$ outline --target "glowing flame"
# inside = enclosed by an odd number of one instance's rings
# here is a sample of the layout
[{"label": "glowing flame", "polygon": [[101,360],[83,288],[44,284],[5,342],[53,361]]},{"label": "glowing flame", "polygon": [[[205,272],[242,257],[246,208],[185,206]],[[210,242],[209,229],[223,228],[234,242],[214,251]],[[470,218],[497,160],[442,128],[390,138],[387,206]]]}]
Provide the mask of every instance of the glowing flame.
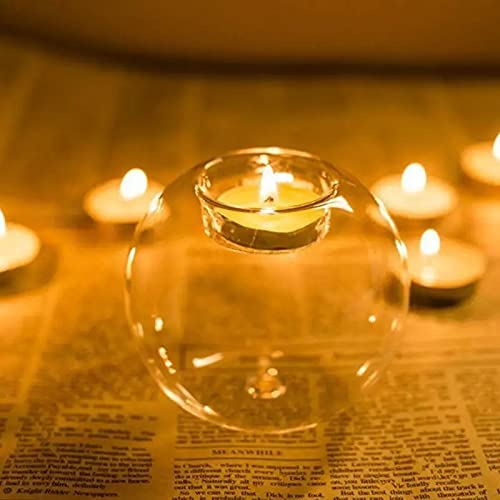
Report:
[{"label": "glowing flame", "polygon": [[1,209],[0,212],[0,237],[1,237],[5,236],[6,232],[6,224],[4,215]]},{"label": "glowing flame", "polygon": [[126,173],[122,179],[120,186],[120,194],[124,199],[129,200],[136,198],[142,195],[146,192],[148,185],[148,180],[146,175],[144,171],[138,168],[133,168]]},{"label": "glowing flame", "polygon": [[498,160],[500,160],[500,133],[499,133],[496,138],[493,144],[492,151],[494,157]]},{"label": "glowing flame", "polygon": [[420,241],[420,251],[423,255],[428,256],[433,256],[439,253],[440,249],[440,239],[439,235],[436,230],[432,229],[427,229],[422,235]]},{"label": "glowing flame", "polygon": [[417,193],[421,192],[425,189],[427,181],[427,176],[425,168],[421,164],[417,163],[410,163],[405,169],[402,175],[401,180],[401,186],[404,192],[409,193]]},{"label": "glowing flame", "polygon": [[256,161],[257,161],[258,164],[264,166],[269,165],[270,161],[268,155],[264,154],[260,154]]},{"label": "glowing flame", "polygon": [[273,203],[277,201],[278,197],[278,193],[277,184],[274,172],[271,166],[267,165],[264,169],[262,174],[260,186],[260,199],[261,203]]},{"label": "glowing flame", "polygon": [[152,214],[153,213],[159,210],[161,206],[161,193],[159,193],[155,196],[154,196],[150,203],[148,210],[148,212]]}]

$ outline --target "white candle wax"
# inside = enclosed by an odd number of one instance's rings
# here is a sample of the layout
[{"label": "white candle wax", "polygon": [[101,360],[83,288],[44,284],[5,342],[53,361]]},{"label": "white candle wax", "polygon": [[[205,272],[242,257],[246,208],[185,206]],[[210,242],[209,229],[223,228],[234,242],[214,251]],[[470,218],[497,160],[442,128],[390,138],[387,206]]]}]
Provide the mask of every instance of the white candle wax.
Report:
[{"label": "white candle wax", "polygon": [[390,214],[397,218],[419,220],[429,220],[443,217],[453,211],[457,204],[457,195],[454,188],[440,179],[427,177],[424,167],[416,162],[407,166],[402,176],[394,175],[383,177],[372,186],[372,192],[383,202]]},{"label": "white candle wax", "polygon": [[0,209],[0,273],[4,272],[25,266],[30,263],[35,259],[39,252],[41,244],[39,239],[33,231],[26,227],[18,224],[10,223],[6,224],[2,211]]},{"label": "white candle wax", "polygon": [[476,181],[496,187],[500,187],[500,134],[498,134],[494,142],[482,142],[471,145],[464,149],[461,156],[461,164],[463,172],[470,178]]},{"label": "white candle wax", "polygon": [[91,218],[99,222],[115,224],[129,224],[137,222],[143,218],[147,212],[153,199],[162,192],[163,186],[156,182],[148,180],[144,172],[139,169],[132,169],[121,179],[113,179],[98,186],[87,193],[83,203],[84,209]]},{"label": "white candle wax", "polygon": [[240,225],[248,228],[280,233],[287,233],[296,231],[317,221],[325,215],[325,211],[321,209],[300,210],[288,213],[275,213],[275,210],[306,204],[318,199],[319,195],[313,191],[312,187],[293,182],[293,177],[287,182],[278,185],[279,176],[273,172],[272,167],[268,165],[264,169],[260,183],[246,183],[223,192],[216,200],[230,207],[245,208],[260,208],[260,212],[242,212],[220,209],[219,211],[223,216]]},{"label": "white candle wax", "polygon": [[441,239],[436,231],[428,228],[422,235],[420,239],[413,239],[407,242],[409,271],[413,284],[417,287],[420,294],[426,294],[430,297],[447,300],[447,299],[462,298],[468,294],[484,275],[486,266],[484,254],[475,246],[449,238]]}]

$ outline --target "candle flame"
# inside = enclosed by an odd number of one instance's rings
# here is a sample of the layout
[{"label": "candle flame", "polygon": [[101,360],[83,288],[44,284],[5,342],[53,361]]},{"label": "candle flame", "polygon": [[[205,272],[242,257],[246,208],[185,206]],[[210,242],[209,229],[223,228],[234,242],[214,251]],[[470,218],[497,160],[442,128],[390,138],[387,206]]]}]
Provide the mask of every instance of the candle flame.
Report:
[{"label": "candle flame", "polygon": [[124,199],[129,200],[139,197],[145,193],[147,189],[148,185],[148,180],[146,175],[144,171],[138,168],[133,168],[126,173],[122,179],[120,186],[120,194]]},{"label": "candle flame", "polygon": [[401,180],[401,186],[403,191],[407,193],[417,193],[421,192],[425,189],[427,181],[427,176],[425,168],[419,163],[410,163],[405,169],[402,175]]},{"label": "candle flame", "polygon": [[278,197],[278,193],[277,184],[274,171],[270,165],[267,165],[264,169],[262,174],[260,186],[260,199],[261,203],[272,203],[276,202]]},{"label": "candle flame", "polygon": [[493,144],[492,151],[494,157],[498,160],[500,160],[500,133],[499,133],[496,138]]},{"label": "candle flame", "polygon": [[2,210],[0,208],[0,237],[2,237],[6,235],[6,223],[4,215]]},{"label": "candle flame", "polygon": [[423,255],[428,256],[433,256],[438,254],[440,250],[440,239],[439,235],[436,230],[432,229],[427,229],[422,235],[420,241],[420,251]]},{"label": "candle flame", "polygon": [[262,154],[258,156],[257,160],[256,160],[258,164],[264,166],[269,165],[270,161],[269,156],[265,154]]}]

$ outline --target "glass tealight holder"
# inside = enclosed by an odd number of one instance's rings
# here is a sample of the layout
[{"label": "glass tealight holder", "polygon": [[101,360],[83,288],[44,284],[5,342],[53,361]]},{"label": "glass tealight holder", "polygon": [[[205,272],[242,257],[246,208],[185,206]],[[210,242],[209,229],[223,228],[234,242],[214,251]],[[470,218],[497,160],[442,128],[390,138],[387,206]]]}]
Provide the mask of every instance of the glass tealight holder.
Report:
[{"label": "glass tealight holder", "polygon": [[127,308],[131,326],[147,366],[164,393],[189,413],[231,429],[282,433],[309,428],[340,412],[348,411],[359,399],[369,395],[390,360],[397,345],[408,306],[409,285],[405,249],[386,210],[359,181],[316,156],[304,152],[272,147],[238,150],[197,165],[169,185],[137,228],[126,266]]}]

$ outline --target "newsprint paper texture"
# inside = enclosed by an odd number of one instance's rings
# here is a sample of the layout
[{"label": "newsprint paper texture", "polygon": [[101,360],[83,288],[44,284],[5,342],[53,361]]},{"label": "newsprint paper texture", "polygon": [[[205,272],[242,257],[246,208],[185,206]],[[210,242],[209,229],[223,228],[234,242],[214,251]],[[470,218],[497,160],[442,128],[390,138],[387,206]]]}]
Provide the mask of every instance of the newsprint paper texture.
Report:
[{"label": "newsprint paper texture", "polygon": [[150,500],[183,499],[392,499],[500,499],[500,342],[496,286],[500,271],[494,263],[475,300],[451,310],[411,312],[401,350],[375,396],[352,413],[335,417],[327,424],[303,433],[271,437],[232,432],[204,423],[184,413],[162,395],[142,365],[126,325],[121,288],[124,246],[113,243],[81,250],[82,240],[72,234],[61,243],[59,268],[48,284],[21,293],[5,294],[0,299],[0,496],[1,500],[111,498]]}]

